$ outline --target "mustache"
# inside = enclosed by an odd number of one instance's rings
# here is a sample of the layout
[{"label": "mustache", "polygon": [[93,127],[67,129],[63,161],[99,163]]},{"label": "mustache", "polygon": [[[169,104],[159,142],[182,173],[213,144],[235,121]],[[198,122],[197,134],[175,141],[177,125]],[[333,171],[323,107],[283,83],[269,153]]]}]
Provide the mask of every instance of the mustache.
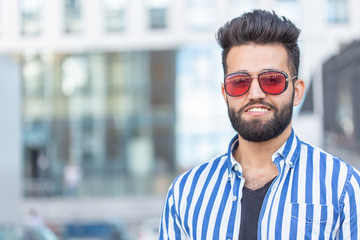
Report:
[{"label": "mustache", "polygon": [[238,112],[239,113],[243,112],[245,109],[251,107],[253,105],[263,105],[275,110],[276,111],[278,110],[277,107],[272,104],[266,102],[262,100],[253,100],[251,101],[239,109]]}]

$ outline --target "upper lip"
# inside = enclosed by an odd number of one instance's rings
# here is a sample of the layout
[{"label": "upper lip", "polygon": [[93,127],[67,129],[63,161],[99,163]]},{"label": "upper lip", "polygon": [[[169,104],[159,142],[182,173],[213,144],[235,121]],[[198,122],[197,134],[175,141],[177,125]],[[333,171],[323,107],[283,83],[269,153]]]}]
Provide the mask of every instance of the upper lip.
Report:
[{"label": "upper lip", "polygon": [[250,109],[257,108],[262,108],[270,110],[271,108],[267,106],[263,105],[252,105],[248,107],[245,109],[245,112],[249,111]]}]

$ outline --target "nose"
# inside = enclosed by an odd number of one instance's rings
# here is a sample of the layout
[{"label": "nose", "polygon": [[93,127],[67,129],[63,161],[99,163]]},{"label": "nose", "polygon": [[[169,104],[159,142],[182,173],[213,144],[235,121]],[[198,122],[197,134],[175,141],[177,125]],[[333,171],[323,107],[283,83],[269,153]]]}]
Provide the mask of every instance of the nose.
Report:
[{"label": "nose", "polygon": [[251,99],[262,99],[266,97],[266,95],[262,90],[259,83],[258,78],[257,76],[253,77],[252,78],[252,79],[249,91],[248,92],[248,98]]}]

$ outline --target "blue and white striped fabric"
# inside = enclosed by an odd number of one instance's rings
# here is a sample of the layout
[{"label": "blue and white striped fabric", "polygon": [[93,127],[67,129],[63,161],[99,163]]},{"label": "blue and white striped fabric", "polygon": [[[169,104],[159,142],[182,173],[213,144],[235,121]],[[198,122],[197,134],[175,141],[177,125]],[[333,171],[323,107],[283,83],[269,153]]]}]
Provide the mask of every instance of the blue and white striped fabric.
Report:
[{"label": "blue and white striped fabric", "polygon": [[[258,239],[345,239],[360,240],[360,173],[351,166],[339,159],[313,146],[298,140],[293,130],[291,135],[281,148],[273,155],[273,161],[279,170],[279,174],[272,183],[265,197],[259,218],[258,231]],[[237,136],[231,140],[227,153],[201,165],[179,176],[170,187],[165,204],[160,225],[160,239],[238,239],[240,226],[242,189],[244,185],[241,166],[235,161],[231,153],[238,144]]]}]

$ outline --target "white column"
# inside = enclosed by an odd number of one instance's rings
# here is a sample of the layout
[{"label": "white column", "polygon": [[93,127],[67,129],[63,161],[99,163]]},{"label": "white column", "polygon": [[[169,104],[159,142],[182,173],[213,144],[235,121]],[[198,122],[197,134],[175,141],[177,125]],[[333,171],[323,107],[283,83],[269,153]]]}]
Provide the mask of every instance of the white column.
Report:
[{"label": "white column", "polygon": [[83,18],[84,34],[88,39],[86,40],[90,42],[93,44],[98,44],[97,41],[99,41],[101,36],[102,36],[104,31],[103,10],[104,12],[102,1],[93,1],[95,0],[89,1],[83,0],[81,3]]},{"label": "white column", "polygon": [[[19,41],[20,33],[21,29],[21,25],[20,21],[21,17],[21,12],[19,11],[19,7],[18,2],[20,1],[6,1],[2,0],[1,3],[2,4],[0,9],[2,29],[1,35],[2,41],[1,39],[2,44],[0,45],[9,45],[14,46],[11,44],[18,43]],[[5,48],[4,49],[8,51],[9,50]],[[3,49],[3,47],[0,46],[2,49]]]},{"label": "white column", "polygon": [[42,35],[43,45],[53,47],[57,45],[62,42],[61,38],[63,38],[64,34],[64,21],[65,23],[64,11],[65,1],[61,0],[53,0],[49,1],[43,1],[42,17],[43,17],[42,21],[43,27],[43,33]]},{"label": "white column", "polygon": [[9,59],[3,56],[0,56],[0,70],[1,74],[0,83],[0,151],[0,196],[0,224],[18,224],[21,220],[22,191],[21,162],[22,151],[21,144],[21,101],[20,70],[18,65]]}]

